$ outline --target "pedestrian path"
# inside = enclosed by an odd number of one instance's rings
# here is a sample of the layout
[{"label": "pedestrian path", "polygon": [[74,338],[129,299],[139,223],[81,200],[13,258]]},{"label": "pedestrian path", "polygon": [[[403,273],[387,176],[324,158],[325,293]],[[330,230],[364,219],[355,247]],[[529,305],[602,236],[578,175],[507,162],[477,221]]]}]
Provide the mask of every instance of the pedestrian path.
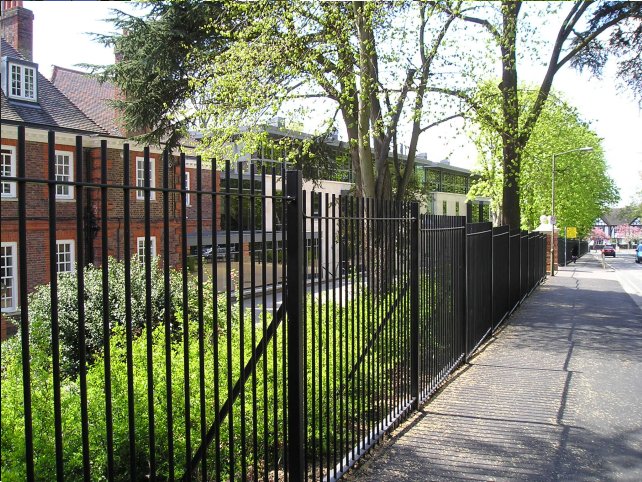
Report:
[{"label": "pedestrian path", "polygon": [[394,432],[390,438],[372,452],[359,467],[345,478],[354,481],[503,480],[553,481],[612,480],[642,481],[642,311],[616,280],[605,272],[593,256],[585,256],[544,283],[511,318],[508,325],[426,406]]}]

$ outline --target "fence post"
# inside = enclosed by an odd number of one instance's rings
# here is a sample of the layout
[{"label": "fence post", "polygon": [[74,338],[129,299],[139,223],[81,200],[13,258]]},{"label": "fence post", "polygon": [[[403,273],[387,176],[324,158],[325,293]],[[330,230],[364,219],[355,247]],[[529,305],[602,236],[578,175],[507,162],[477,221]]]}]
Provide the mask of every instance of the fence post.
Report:
[{"label": "fence post", "polygon": [[419,399],[419,292],[419,229],[420,225],[419,218],[420,214],[419,209],[419,205],[416,201],[411,204],[411,220],[410,240],[411,248],[410,271],[410,333],[411,337],[410,344],[411,352],[410,356],[411,370],[411,396],[414,398],[413,407],[418,409]]},{"label": "fence post", "polygon": [[462,333],[463,337],[464,362],[468,362],[468,332],[469,328],[468,323],[468,312],[469,302],[468,298],[469,294],[468,285],[468,262],[467,258],[468,250],[468,240],[469,236],[468,233],[469,227],[468,223],[465,223],[463,233],[463,243],[462,257],[464,278],[463,283],[463,300],[464,304]]},{"label": "fence post", "polygon": [[286,278],[287,346],[288,404],[288,436],[287,457],[289,468],[289,480],[293,482],[303,481],[305,477],[305,464],[304,445],[305,441],[304,410],[304,396],[305,386],[304,375],[305,369],[303,356],[304,350],[304,329],[305,289],[303,263],[304,241],[303,243],[304,222],[302,186],[302,175],[300,171],[287,171],[286,178],[287,227],[286,232],[287,274]]}]

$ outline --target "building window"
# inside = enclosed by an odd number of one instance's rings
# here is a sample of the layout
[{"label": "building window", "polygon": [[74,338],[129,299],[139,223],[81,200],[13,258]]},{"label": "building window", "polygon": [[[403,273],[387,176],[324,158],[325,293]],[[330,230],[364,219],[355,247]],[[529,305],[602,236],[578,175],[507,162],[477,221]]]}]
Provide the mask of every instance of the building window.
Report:
[{"label": "building window", "polygon": [[32,101],[36,101],[36,85],[37,81],[36,70],[34,67],[10,63],[10,83],[9,87],[10,97],[15,98]]},{"label": "building window", "polygon": [[0,290],[1,312],[11,312],[16,311],[17,307],[17,243],[1,243],[0,252]]},{"label": "building window", "polygon": [[442,207],[443,213],[441,214],[446,215],[447,215],[447,201],[444,200],[442,203]]},{"label": "building window", "polygon": [[[145,237],[137,237],[137,254],[140,262],[144,264],[145,258]],[[156,256],[156,237],[150,237],[150,253],[152,258]]]},{"label": "building window", "polygon": [[[56,151],[55,156],[56,156],[55,169],[56,181],[69,182],[73,182],[73,160],[72,153],[63,151]],[[74,192],[74,188],[72,185],[64,184],[56,184],[56,197],[60,199],[73,199]]]},{"label": "building window", "polygon": [[[184,189],[187,191],[191,190],[190,189],[190,174],[189,172],[185,172],[185,185]],[[186,194],[186,205],[187,207],[191,206],[191,199],[190,194],[188,191]]]},{"label": "building window", "polygon": [[[136,183],[137,187],[145,187],[144,168],[144,163],[145,161],[143,157],[136,157]],[[155,159],[150,157],[149,161],[150,171],[149,169],[150,188],[155,188],[155,179],[154,175],[155,169]],[[136,190],[136,198],[139,200],[144,200],[145,198],[143,190]],[[150,191],[150,200],[155,200],[156,191]]]},{"label": "building window", "polygon": [[57,273],[73,273],[75,270],[75,244],[73,240],[62,240],[56,242],[57,248],[56,255],[57,253]]},{"label": "building window", "polygon": [[[8,146],[1,146],[1,175],[5,177],[16,177],[16,165],[15,148]],[[16,197],[16,183],[13,181],[2,181],[1,186],[1,197]]]},{"label": "building window", "polygon": [[460,203],[461,202],[457,201],[455,203],[455,215],[458,216],[460,215]]}]

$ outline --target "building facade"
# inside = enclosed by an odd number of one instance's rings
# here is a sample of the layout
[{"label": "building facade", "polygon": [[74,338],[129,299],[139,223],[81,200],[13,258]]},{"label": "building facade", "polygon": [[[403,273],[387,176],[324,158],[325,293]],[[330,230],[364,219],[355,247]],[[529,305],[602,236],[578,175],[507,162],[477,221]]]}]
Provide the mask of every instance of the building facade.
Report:
[{"label": "building facade", "polygon": [[[149,156],[151,188],[160,186],[162,178],[161,151],[152,149],[146,154],[142,147],[131,145],[128,156],[124,155],[122,133],[114,130],[101,119],[90,117],[68,96],[40,73],[32,55],[33,14],[19,1],[2,1],[0,54],[2,66],[1,121],[1,167],[3,178],[1,188],[2,193],[0,262],[2,326],[3,337],[15,330],[6,315],[18,315],[21,303],[18,292],[18,283],[21,276],[25,276],[28,290],[50,281],[50,230],[52,216],[55,212],[56,273],[73,272],[81,265],[100,264],[105,231],[108,246],[105,251],[111,256],[120,259],[124,256],[124,205],[128,204],[130,211],[130,245],[132,253],[143,253],[145,246],[144,211],[144,192],[134,188],[145,185],[145,156]],[[163,192],[151,191],[150,198],[152,253],[163,249],[160,224],[154,221],[162,217]],[[26,218],[21,220],[18,211],[18,177],[21,157],[25,159],[23,177],[32,181],[26,183],[24,199]],[[171,230],[177,238],[182,196],[172,193],[170,201]],[[26,252],[28,261],[26,273],[20,273],[18,268],[19,234],[22,225],[26,231]],[[127,172],[132,187],[126,200],[123,189],[107,189],[106,195],[95,185],[104,184],[122,186]],[[82,205],[83,217],[78,224],[78,182],[94,185],[85,189]],[[170,187],[180,188],[179,175],[173,166],[170,175]],[[84,259],[78,259],[79,224],[82,232]],[[46,179],[58,180],[52,198]],[[178,250],[172,245],[171,259],[175,264],[179,261]],[[107,217],[102,217],[103,195],[106,200]],[[19,141],[19,132],[24,129],[24,150]]]}]

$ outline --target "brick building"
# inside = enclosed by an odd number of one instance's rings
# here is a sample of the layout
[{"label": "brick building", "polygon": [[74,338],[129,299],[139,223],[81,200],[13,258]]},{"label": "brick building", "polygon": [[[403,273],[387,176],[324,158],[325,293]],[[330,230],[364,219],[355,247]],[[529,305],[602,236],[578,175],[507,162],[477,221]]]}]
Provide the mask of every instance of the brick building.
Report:
[{"label": "brick building", "polygon": [[[99,264],[103,250],[102,232],[107,231],[107,253],[122,260],[124,253],[124,205],[128,203],[131,215],[130,252],[141,254],[145,248],[144,201],[143,191],[134,188],[144,185],[144,149],[132,143],[128,160],[122,151],[126,136],[119,130],[117,115],[105,101],[113,97],[115,91],[110,86],[90,85],[73,86],[64,93],[57,85],[63,83],[63,69],[56,68],[52,83],[38,71],[38,64],[33,61],[33,14],[19,1],[2,1],[0,53],[2,73],[1,114],[1,171],[4,178],[17,177],[21,151],[18,139],[19,128],[24,128],[25,135],[24,152],[26,179],[45,180],[49,178],[49,160],[51,155],[56,179],[63,184],[55,184],[55,227],[57,272],[74,272],[78,265]],[[27,254],[27,273],[20,273],[18,269],[19,234],[18,197],[18,182],[3,178],[1,185],[0,253],[1,307],[3,315],[16,315],[20,308],[18,281],[25,274],[29,292],[37,285],[49,283],[50,276],[50,227],[54,210],[50,202],[48,184],[40,182],[27,182],[25,195]],[[78,182],[97,184],[102,182],[103,166],[106,173],[106,185],[123,186],[125,169],[129,175],[131,189],[127,199],[123,187],[107,188],[107,218],[102,218],[101,191],[99,187],[84,187],[82,230],[84,258],[78,259],[77,187]],[[163,192],[153,190],[150,195],[151,254],[160,254],[164,248],[162,241]],[[179,264],[180,234],[181,196],[177,193],[169,193],[170,263]],[[161,149],[149,150],[150,168],[150,187],[161,188],[163,179]],[[167,174],[170,188],[180,189],[180,176],[173,160]],[[16,329],[2,316],[2,337]],[[72,93],[84,95],[86,102],[82,104]],[[78,166],[82,168],[82,179],[77,179]],[[76,146],[80,137],[81,147]]]}]

